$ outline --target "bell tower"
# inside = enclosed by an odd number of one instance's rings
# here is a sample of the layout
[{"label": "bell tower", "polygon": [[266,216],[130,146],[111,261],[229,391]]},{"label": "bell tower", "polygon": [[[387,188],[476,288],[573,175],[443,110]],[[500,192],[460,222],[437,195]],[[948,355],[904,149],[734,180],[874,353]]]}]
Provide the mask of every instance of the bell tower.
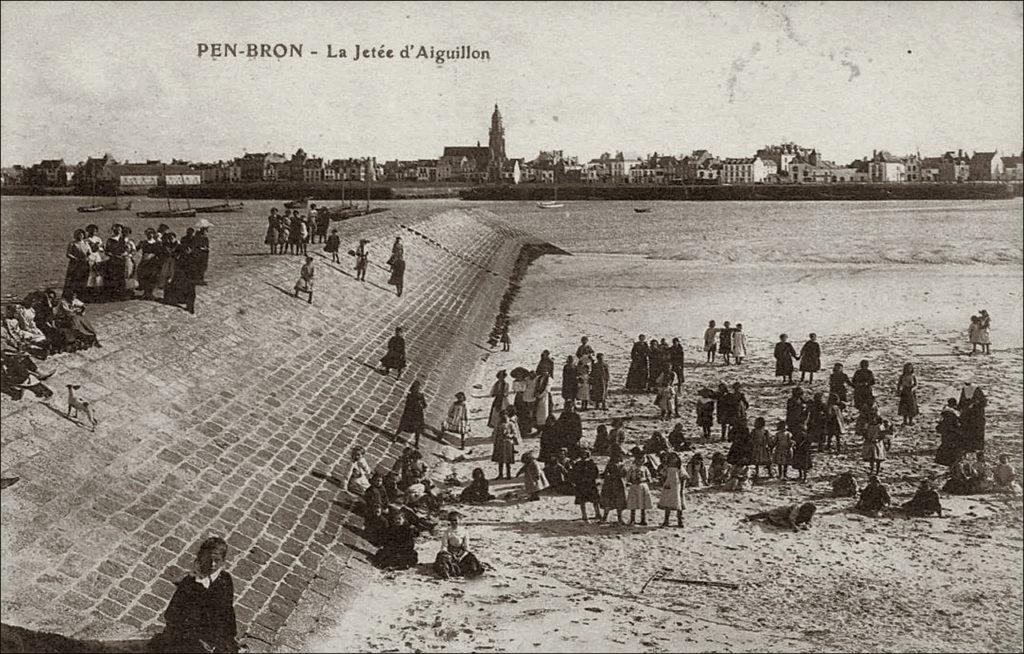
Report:
[{"label": "bell tower", "polygon": [[491,118],[491,125],[489,133],[489,153],[491,162],[503,162],[506,160],[504,132],[501,114],[496,103]]}]

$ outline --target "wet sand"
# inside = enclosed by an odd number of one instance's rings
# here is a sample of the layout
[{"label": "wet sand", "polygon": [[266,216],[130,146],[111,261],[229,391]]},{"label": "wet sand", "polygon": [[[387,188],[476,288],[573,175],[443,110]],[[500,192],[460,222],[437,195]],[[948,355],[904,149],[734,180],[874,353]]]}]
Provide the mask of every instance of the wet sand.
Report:
[{"label": "wet sand", "polygon": [[[335,625],[325,627],[308,645],[316,651],[753,651],[757,650],[896,651],[1020,651],[1022,596],[1022,502],[1004,495],[942,496],[945,518],[909,519],[895,511],[875,520],[850,511],[855,501],[829,497],[830,481],[839,471],[853,470],[862,484],[867,477],[859,440],[851,436],[843,454],[816,453],[808,484],[768,480],[741,494],[711,489],[689,490],[684,528],[659,528],[663,514],[656,509],[647,528],[584,523],[570,496],[543,496],[541,502],[523,502],[521,479],[491,483],[499,499],[485,506],[462,506],[476,553],[494,568],[479,580],[441,582],[428,569],[439,547],[427,534],[419,544],[421,569],[381,575]],[[630,345],[637,334],[683,339],[688,359],[680,418],[692,438],[700,436],[693,415],[694,392],[703,384],[742,381],[751,404],[750,417],[782,418],[790,388],[775,381],[771,349],[779,332],[790,332],[798,350],[810,330],[820,335],[824,367],[841,360],[851,372],[860,358],[868,358],[879,382],[876,392],[883,416],[899,422],[893,388],[904,361],[916,363],[921,413],[915,426],[898,428],[881,476],[896,504],[907,500],[922,477],[941,478],[946,469],[933,463],[938,411],[965,379],[980,385],[989,398],[987,434],[990,457],[1005,451],[1019,471],[1022,463],[1022,381],[1021,268],[1017,266],[762,265],[712,264],[590,254],[570,257],[544,257],[533,265],[513,308],[512,351],[485,353],[468,388],[474,432],[466,453],[448,446],[432,457],[435,480],[454,472],[464,481],[478,465],[493,479],[485,395],[497,370],[534,366],[541,350],[550,349],[559,366],[584,334],[610,362],[613,390],[608,410],[584,412],[584,441],[592,442],[596,426],[625,415],[630,446],[677,422],[658,420],[651,395],[622,395]],[[744,323],[750,356],[741,366],[704,365],[701,334],[710,318]],[[819,505],[812,530],[796,534],[740,521],[745,514],[807,499]],[[994,316],[991,356],[967,356],[966,322],[981,307]],[[664,568],[673,576],[738,583],[738,591],[655,581],[641,594],[645,582]],[[695,449],[705,456],[728,449],[728,443],[698,441]],[[812,392],[827,389],[826,374],[806,385]],[[540,450],[537,439],[527,439],[521,449]]]}]

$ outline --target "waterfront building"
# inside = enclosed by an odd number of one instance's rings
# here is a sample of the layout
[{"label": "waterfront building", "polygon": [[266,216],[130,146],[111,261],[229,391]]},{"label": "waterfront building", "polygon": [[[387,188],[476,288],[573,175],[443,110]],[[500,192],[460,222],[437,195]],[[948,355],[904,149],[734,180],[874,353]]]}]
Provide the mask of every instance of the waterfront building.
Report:
[{"label": "waterfront building", "polygon": [[422,159],[417,161],[417,181],[424,181],[433,182],[438,181],[438,160],[430,159]]},{"label": "waterfront building", "polygon": [[906,156],[901,159],[905,168],[905,181],[909,183],[918,183],[922,181],[921,166],[921,159],[918,153]]},{"label": "waterfront building", "polygon": [[1003,171],[1003,163],[998,151],[984,152],[975,151],[970,159],[969,168],[969,179],[973,181],[993,181],[1001,178]]},{"label": "waterfront building", "polygon": [[3,168],[0,174],[0,183],[4,186],[15,185],[19,185],[25,182],[27,170],[21,165],[13,165],[15,166]]},{"label": "waterfront building", "polygon": [[726,184],[757,184],[764,183],[769,175],[777,174],[775,162],[770,159],[762,159],[758,157],[750,157],[748,158],[726,158],[722,160],[721,183]]},{"label": "waterfront building", "polygon": [[920,182],[938,182],[940,177],[940,171],[942,164],[942,157],[925,157],[920,160]]},{"label": "waterfront building", "polygon": [[681,174],[682,184],[717,183],[721,175],[722,165],[721,161],[706,150],[701,149],[693,151],[680,162]]},{"label": "waterfront building", "polygon": [[944,153],[940,159],[938,181],[943,182],[964,182],[970,180],[970,158],[966,156],[962,149],[955,152],[951,151]]},{"label": "waterfront building", "polygon": [[243,181],[274,181],[285,178],[282,172],[289,159],[283,154],[275,153],[247,153],[237,160],[241,170]]},{"label": "waterfront building", "polygon": [[757,151],[755,156],[766,160],[770,159],[775,162],[779,177],[782,182],[797,180],[788,179],[793,161],[799,158],[806,160],[817,159],[818,154],[814,148],[808,148],[800,146],[792,142],[773,145],[766,145]]},{"label": "waterfront building", "polygon": [[446,180],[478,182],[488,181],[497,182],[514,176],[513,166],[507,156],[505,146],[505,133],[502,116],[496,103],[491,116],[488,145],[483,147],[478,140],[476,146],[445,146],[436,166],[436,179]]},{"label": "waterfront building", "polygon": [[1004,181],[1019,181],[1024,180],[1024,165],[1022,165],[1022,156],[1017,156],[1001,157],[1001,161],[1003,169],[1000,179]]},{"label": "waterfront building", "polygon": [[63,159],[52,159],[50,160],[43,160],[39,163],[32,166],[28,169],[26,177],[27,183],[39,186],[67,186],[69,181],[68,174],[68,168]]},{"label": "waterfront building", "polygon": [[901,183],[906,181],[906,167],[902,160],[883,150],[874,150],[871,158],[868,163],[869,167],[869,181],[877,183]]},{"label": "waterfront building", "polygon": [[195,164],[191,167],[200,174],[201,179],[201,183],[233,183],[242,181],[242,171],[241,166],[236,159],[230,162],[219,161],[215,163],[203,164]]}]

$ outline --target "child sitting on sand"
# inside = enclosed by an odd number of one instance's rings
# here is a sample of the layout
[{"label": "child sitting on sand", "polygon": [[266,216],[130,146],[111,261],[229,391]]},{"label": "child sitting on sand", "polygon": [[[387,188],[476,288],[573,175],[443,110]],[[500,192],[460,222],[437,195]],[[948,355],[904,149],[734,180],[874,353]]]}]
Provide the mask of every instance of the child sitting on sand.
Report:
[{"label": "child sitting on sand", "polygon": [[494,495],[490,494],[489,489],[489,482],[482,468],[475,468],[472,472],[472,479],[469,485],[460,493],[460,501],[470,503],[483,503],[494,499]]},{"label": "child sitting on sand", "polygon": [[742,465],[733,465],[729,475],[730,477],[724,486],[725,490],[734,491],[745,491],[750,489],[749,472],[748,466]]},{"label": "child sitting on sand", "polygon": [[1013,466],[1009,464],[1007,454],[1000,454],[999,459],[999,465],[996,466],[993,472],[993,479],[996,491],[1001,492],[1010,493],[1019,497],[1022,493],[1021,487],[1016,480],[1016,472]]},{"label": "child sitting on sand", "polygon": [[725,484],[729,479],[729,465],[723,452],[715,452],[712,456],[711,463],[708,472],[708,484],[715,485]]},{"label": "child sitting on sand", "polygon": [[856,497],[859,492],[859,486],[852,472],[846,471],[836,476],[832,482],[832,497]]},{"label": "child sitting on sand", "polygon": [[691,457],[687,465],[687,472],[689,479],[687,486],[697,488],[708,485],[708,472],[702,455],[698,452]]}]

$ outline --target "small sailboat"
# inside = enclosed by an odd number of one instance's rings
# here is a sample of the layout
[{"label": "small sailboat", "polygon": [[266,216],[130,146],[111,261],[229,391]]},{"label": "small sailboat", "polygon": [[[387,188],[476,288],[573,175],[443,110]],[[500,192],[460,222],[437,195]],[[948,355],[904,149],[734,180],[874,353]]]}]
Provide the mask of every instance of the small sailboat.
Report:
[{"label": "small sailboat", "polygon": [[121,206],[118,200],[117,188],[115,186],[115,199],[113,203],[104,204],[95,202],[95,182],[93,188],[92,204],[84,206],[77,207],[77,211],[81,213],[91,213],[109,211],[131,210],[132,201],[129,201],[126,206]]},{"label": "small sailboat", "polygon": [[[338,209],[331,209],[327,211],[331,221],[336,221],[345,220],[366,215],[380,213],[388,210],[387,207],[371,207],[370,201],[371,199],[371,177],[369,169],[369,159],[367,159],[367,184],[366,188],[367,192],[365,209],[356,208],[352,205]],[[342,193],[344,193],[344,186],[342,186]]]},{"label": "small sailboat", "polygon": [[167,194],[167,210],[151,211],[136,212],[136,215],[141,218],[186,218],[195,217],[196,213],[195,209],[191,207],[188,197],[186,195],[186,201],[189,207],[185,209],[172,209],[170,201],[170,194],[166,190]]},{"label": "small sailboat", "polygon": [[637,213],[647,213],[653,210],[649,207],[634,207],[634,212]]},{"label": "small sailboat", "polygon": [[543,209],[551,209],[560,208],[564,207],[564,204],[557,201],[557,192],[558,188],[556,183],[554,189],[554,193],[553,200],[547,201],[541,201],[537,202],[537,207]]}]

